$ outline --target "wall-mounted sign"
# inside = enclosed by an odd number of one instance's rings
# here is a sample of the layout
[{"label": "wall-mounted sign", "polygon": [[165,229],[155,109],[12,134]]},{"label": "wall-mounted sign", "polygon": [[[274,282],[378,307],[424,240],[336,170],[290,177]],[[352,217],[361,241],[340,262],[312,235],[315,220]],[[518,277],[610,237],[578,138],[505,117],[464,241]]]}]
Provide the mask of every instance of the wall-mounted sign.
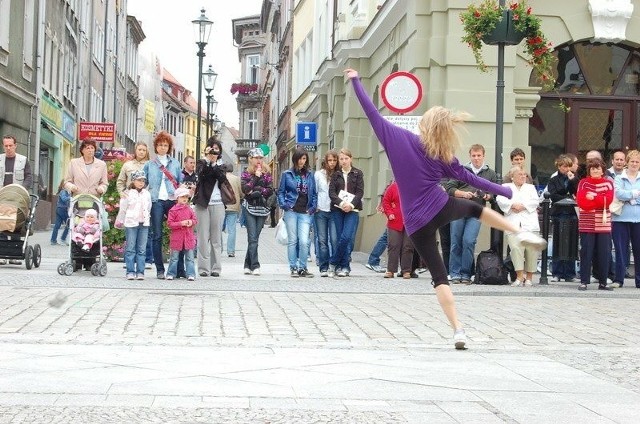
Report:
[{"label": "wall-mounted sign", "polygon": [[422,85],[416,76],[407,72],[399,71],[391,74],[384,80],[381,89],[381,97],[383,102],[388,109],[394,112],[402,114],[409,112],[417,108],[422,99]]},{"label": "wall-mounted sign", "polygon": [[80,141],[89,140],[93,140],[97,142],[110,143],[115,142],[115,123],[109,123],[83,122],[79,122],[79,134],[78,138]]},{"label": "wall-mounted sign", "polygon": [[313,122],[298,122],[296,125],[296,141],[299,146],[308,151],[317,151],[317,123]]}]

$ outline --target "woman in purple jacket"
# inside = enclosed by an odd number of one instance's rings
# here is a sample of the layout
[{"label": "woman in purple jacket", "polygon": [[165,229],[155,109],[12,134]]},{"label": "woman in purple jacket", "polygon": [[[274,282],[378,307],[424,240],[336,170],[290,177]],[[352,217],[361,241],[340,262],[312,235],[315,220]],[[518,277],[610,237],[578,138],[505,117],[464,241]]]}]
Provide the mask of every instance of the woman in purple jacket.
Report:
[{"label": "woman in purple jacket", "polygon": [[477,177],[462,166],[454,155],[459,142],[456,130],[468,115],[463,113],[457,114],[440,106],[434,106],[423,115],[419,124],[420,136],[390,123],[380,114],[360,83],[357,71],[346,68],[346,77],[351,80],[357,97],[377,137],[385,149],[399,189],[406,230],[412,241],[416,250],[429,266],[438,300],[454,331],[454,344],[456,349],[465,349],[466,337],[462,325],[458,319],[453,295],[449,286],[446,269],[436,243],[436,233],[439,227],[459,218],[473,216],[485,224],[503,231],[517,233],[518,240],[524,245],[530,245],[541,250],[546,247],[546,241],[533,233],[521,231],[495,211],[467,199],[451,197],[441,189],[440,182],[443,177],[461,180],[481,190],[511,198],[511,189]]}]

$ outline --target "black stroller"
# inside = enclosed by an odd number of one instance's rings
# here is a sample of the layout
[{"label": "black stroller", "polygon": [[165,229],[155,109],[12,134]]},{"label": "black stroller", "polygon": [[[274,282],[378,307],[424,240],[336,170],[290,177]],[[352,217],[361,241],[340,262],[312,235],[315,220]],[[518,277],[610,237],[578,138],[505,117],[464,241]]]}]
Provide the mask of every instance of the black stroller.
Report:
[{"label": "black stroller", "polygon": [[37,195],[29,194],[25,188],[18,184],[11,184],[0,188],[0,259],[17,260],[23,260],[27,269],[40,266],[42,254],[40,244],[29,245],[28,239],[33,233],[33,227],[35,219],[35,212],[39,199]]}]

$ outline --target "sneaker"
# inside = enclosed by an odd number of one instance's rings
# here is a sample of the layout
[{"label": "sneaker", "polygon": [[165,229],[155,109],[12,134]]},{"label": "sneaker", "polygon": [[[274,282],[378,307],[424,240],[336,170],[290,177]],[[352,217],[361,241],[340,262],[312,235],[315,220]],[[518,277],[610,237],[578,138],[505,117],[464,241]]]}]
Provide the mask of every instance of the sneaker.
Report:
[{"label": "sneaker", "polygon": [[166,278],[166,280],[172,280],[175,278],[171,275],[167,275]]},{"label": "sneaker", "polygon": [[16,265],[22,265],[22,261],[13,259],[11,259],[10,261],[9,259],[9,264]]},{"label": "sneaker", "polygon": [[336,274],[339,277],[346,277],[348,276],[348,272],[345,270],[340,269]]},{"label": "sneaker", "polygon": [[128,279],[126,280],[133,280],[135,279],[135,275],[133,274],[127,274],[126,278]]},{"label": "sneaker", "polygon": [[450,280],[451,284],[460,284],[462,283],[462,279],[458,277],[452,277]]},{"label": "sneaker", "polygon": [[202,271],[198,274],[202,277],[206,277],[209,276],[209,273],[205,271]]},{"label": "sneaker", "polygon": [[524,282],[524,286],[527,287],[532,287],[532,281],[527,279]]},{"label": "sneaker", "polygon": [[427,268],[419,268],[416,270],[418,274],[421,274],[426,272],[427,270]]},{"label": "sneaker", "polygon": [[595,277],[590,277],[590,283],[594,283],[592,284],[598,283],[598,279]]},{"label": "sneaker", "polygon": [[385,268],[384,268],[379,265],[374,265],[366,264],[365,267],[377,273],[383,273],[385,272]]},{"label": "sneaker", "polygon": [[61,241],[57,243],[58,245],[65,246],[69,246],[69,243],[65,241]]},{"label": "sneaker", "polygon": [[313,278],[314,275],[311,273],[306,269],[300,269],[298,273],[300,277]]},{"label": "sneaker", "polygon": [[138,274],[136,278],[138,280],[143,280],[145,279],[144,274]]},{"label": "sneaker", "polygon": [[335,269],[331,268],[327,271],[327,276],[331,278],[334,278],[336,276]]},{"label": "sneaker", "polygon": [[530,246],[536,250],[540,251],[544,250],[547,246],[547,241],[538,235],[528,231],[521,231],[516,234],[517,240],[524,246]]},{"label": "sneaker", "polygon": [[320,271],[320,276],[323,277],[328,277],[328,272],[326,271]]},{"label": "sneaker", "polygon": [[235,253],[228,253],[228,257],[235,257]]},{"label": "sneaker", "polygon": [[7,263],[6,259],[0,259],[0,265],[5,265]]},{"label": "sneaker", "polygon": [[215,271],[212,271],[210,275],[213,277],[219,277],[220,275],[220,273]]},{"label": "sneaker", "polygon": [[192,276],[188,276],[187,279],[189,281],[193,281],[195,280],[195,276],[191,275]]},{"label": "sneaker", "polygon": [[609,287],[614,288],[619,288],[623,287],[623,283],[618,282],[614,282],[610,284]]},{"label": "sneaker", "polygon": [[145,269],[150,270],[148,269],[152,269],[152,264],[150,263],[146,263],[145,265]]},{"label": "sneaker", "polygon": [[50,241],[50,244],[53,245],[57,245],[59,244],[55,241]]},{"label": "sneaker", "polygon": [[257,268],[252,271],[252,275],[260,275],[260,268]]},{"label": "sneaker", "polygon": [[598,290],[611,291],[613,291],[613,287],[606,285],[601,284],[601,285],[598,286]]},{"label": "sneaker", "polygon": [[299,276],[299,274],[297,270],[296,269],[292,269],[290,275],[293,278],[298,278]]},{"label": "sneaker", "polygon": [[582,291],[586,291],[587,289],[587,284],[581,284],[578,286],[578,290]]},{"label": "sneaker", "polygon": [[252,272],[249,268],[244,268],[244,273],[245,275],[249,275],[253,273]]},{"label": "sneaker", "polygon": [[512,283],[509,285],[512,287],[519,287],[523,286],[523,282],[517,279]]},{"label": "sneaker", "polygon": [[454,339],[454,343],[455,349],[459,350],[463,350],[466,349],[466,335],[464,329],[460,328],[462,329],[455,330],[453,338]]},{"label": "sneaker", "polygon": [[157,279],[164,280],[165,278],[165,276],[163,272],[158,272],[157,275]]},{"label": "sneaker", "polygon": [[559,282],[563,279],[557,276],[551,276],[553,277],[549,280],[552,282]]}]

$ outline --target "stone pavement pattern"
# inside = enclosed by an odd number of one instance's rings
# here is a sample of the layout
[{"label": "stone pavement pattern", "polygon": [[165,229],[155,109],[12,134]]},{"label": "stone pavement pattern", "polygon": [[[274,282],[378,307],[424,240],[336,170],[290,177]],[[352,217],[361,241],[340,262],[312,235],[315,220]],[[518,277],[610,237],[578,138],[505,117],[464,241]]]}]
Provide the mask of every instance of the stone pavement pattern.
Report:
[{"label": "stone pavement pattern", "polygon": [[[357,423],[494,422],[635,422],[640,401],[640,324],[636,319],[639,295],[633,287],[606,294],[592,290],[581,294],[570,284],[525,288],[469,286],[455,288],[460,314],[471,342],[469,351],[453,351],[450,330],[441,313],[428,279],[386,281],[356,263],[352,279],[289,279],[283,247],[269,241],[272,236],[265,227],[262,244],[263,276],[242,275],[243,244],[237,247],[236,258],[224,258],[222,278],[202,278],[193,283],[159,281],[152,277],[142,282],[127,282],[120,264],[109,264],[109,274],[102,279],[81,271],[69,277],[59,276],[54,269],[67,253],[63,247],[45,245],[49,234],[39,233],[32,237],[43,245],[43,267],[29,271],[15,266],[0,266],[0,423],[99,422]],[[363,261],[364,253],[354,253],[354,259]]]}]

